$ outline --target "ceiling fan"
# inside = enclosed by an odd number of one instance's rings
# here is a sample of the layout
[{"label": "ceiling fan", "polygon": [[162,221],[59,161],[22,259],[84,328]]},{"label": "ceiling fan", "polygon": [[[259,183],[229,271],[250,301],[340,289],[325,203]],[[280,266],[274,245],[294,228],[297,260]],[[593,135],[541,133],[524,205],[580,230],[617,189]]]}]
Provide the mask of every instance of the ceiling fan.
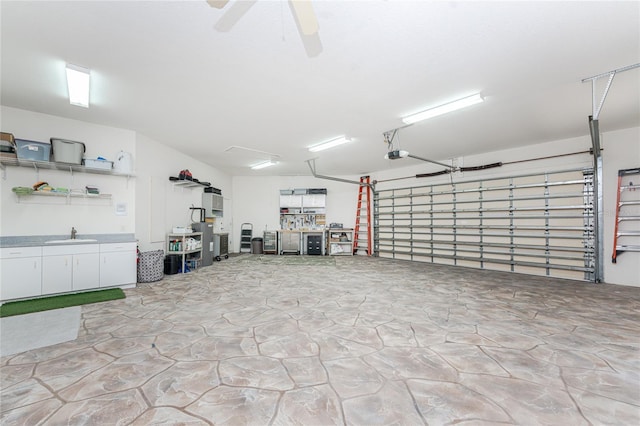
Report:
[{"label": "ceiling fan", "polygon": [[[298,32],[305,48],[306,53],[308,57],[314,57],[319,55],[322,51],[322,45],[318,36],[319,25],[312,4],[311,0],[287,0],[297,25]],[[215,26],[216,30],[223,32],[229,32],[240,19],[258,0],[235,0],[227,9],[225,13],[218,21]],[[211,7],[218,9],[223,9],[229,2],[229,0],[206,0]]]}]

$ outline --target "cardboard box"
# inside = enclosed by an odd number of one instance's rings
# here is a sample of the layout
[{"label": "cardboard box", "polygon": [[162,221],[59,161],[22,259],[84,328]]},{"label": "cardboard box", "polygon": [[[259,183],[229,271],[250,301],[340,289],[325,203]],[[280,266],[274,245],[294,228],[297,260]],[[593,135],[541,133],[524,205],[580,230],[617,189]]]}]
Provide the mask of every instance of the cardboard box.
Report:
[{"label": "cardboard box", "polygon": [[10,133],[0,132],[0,140],[10,142],[8,143],[14,144],[14,135]]}]

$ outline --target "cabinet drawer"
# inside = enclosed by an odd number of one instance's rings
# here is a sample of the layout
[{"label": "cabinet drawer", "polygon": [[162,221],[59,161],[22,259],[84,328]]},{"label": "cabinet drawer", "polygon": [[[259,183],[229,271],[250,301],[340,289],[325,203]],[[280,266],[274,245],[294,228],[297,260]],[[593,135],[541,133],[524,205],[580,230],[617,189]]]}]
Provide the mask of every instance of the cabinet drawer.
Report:
[{"label": "cabinet drawer", "polygon": [[125,243],[114,243],[100,244],[100,253],[115,252],[128,252],[126,251],[136,252],[136,248],[137,244],[136,242],[127,242]]},{"label": "cabinet drawer", "polygon": [[100,245],[98,244],[72,244],[64,246],[44,246],[42,249],[42,253],[44,256],[57,255],[70,255],[77,254],[94,253],[98,253]]},{"label": "cabinet drawer", "polygon": [[38,257],[42,256],[42,247],[14,247],[12,248],[8,247],[0,248],[0,258],[5,259],[17,258],[32,257]]}]

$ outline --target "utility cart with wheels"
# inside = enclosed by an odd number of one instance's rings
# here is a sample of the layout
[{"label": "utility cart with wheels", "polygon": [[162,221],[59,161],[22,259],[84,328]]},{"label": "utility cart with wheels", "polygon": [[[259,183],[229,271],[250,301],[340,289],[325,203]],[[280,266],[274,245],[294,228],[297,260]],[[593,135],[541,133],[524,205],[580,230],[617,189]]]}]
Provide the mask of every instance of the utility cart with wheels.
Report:
[{"label": "utility cart with wheels", "polygon": [[229,259],[228,251],[228,233],[213,233],[213,257],[216,261],[220,262],[223,256],[225,259]]},{"label": "utility cart with wheels", "polygon": [[243,223],[241,226],[240,252],[241,253],[245,252],[246,253],[251,253],[252,243],[251,244],[252,236],[252,223]]}]

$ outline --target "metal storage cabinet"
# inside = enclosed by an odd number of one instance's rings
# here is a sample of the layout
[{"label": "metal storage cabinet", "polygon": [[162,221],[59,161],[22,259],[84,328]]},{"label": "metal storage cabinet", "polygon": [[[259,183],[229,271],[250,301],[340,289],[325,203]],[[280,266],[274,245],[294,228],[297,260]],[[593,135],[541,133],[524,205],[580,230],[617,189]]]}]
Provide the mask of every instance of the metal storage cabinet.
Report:
[{"label": "metal storage cabinet", "polygon": [[322,235],[307,235],[307,255],[322,255]]},{"label": "metal storage cabinet", "polygon": [[226,259],[228,259],[228,233],[217,233],[213,235],[213,256],[216,261],[221,261],[222,255]]},{"label": "metal storage cabinet", "polygon": [[263,237],[263,252],[266,254],[277,254],[277,231],[264,231]]},{"label": "metal storage cabinet", "polygon": [[202,232],[202,237],[201,239],[202,243],[202,259],[201,266],[209,266],[213,264],[214,255],[213,254],[213,223],[208,223],[201,222],[197,223],[192,223],[192,229],[197,232]]},{"label": "metal storage cabinet", "polygon": [[282,254],[289,253],[300,254],[300,233],[295,231],[282,231],[279,233],[280,237],[280,253]]},{"label": "metal storage cabinet", "polygon": [[205,210],[205,214],[207,218],[216,217],[221,217],[223,214],[223,198],[221,195],[213,193],[202,193],[202,205]]}]

